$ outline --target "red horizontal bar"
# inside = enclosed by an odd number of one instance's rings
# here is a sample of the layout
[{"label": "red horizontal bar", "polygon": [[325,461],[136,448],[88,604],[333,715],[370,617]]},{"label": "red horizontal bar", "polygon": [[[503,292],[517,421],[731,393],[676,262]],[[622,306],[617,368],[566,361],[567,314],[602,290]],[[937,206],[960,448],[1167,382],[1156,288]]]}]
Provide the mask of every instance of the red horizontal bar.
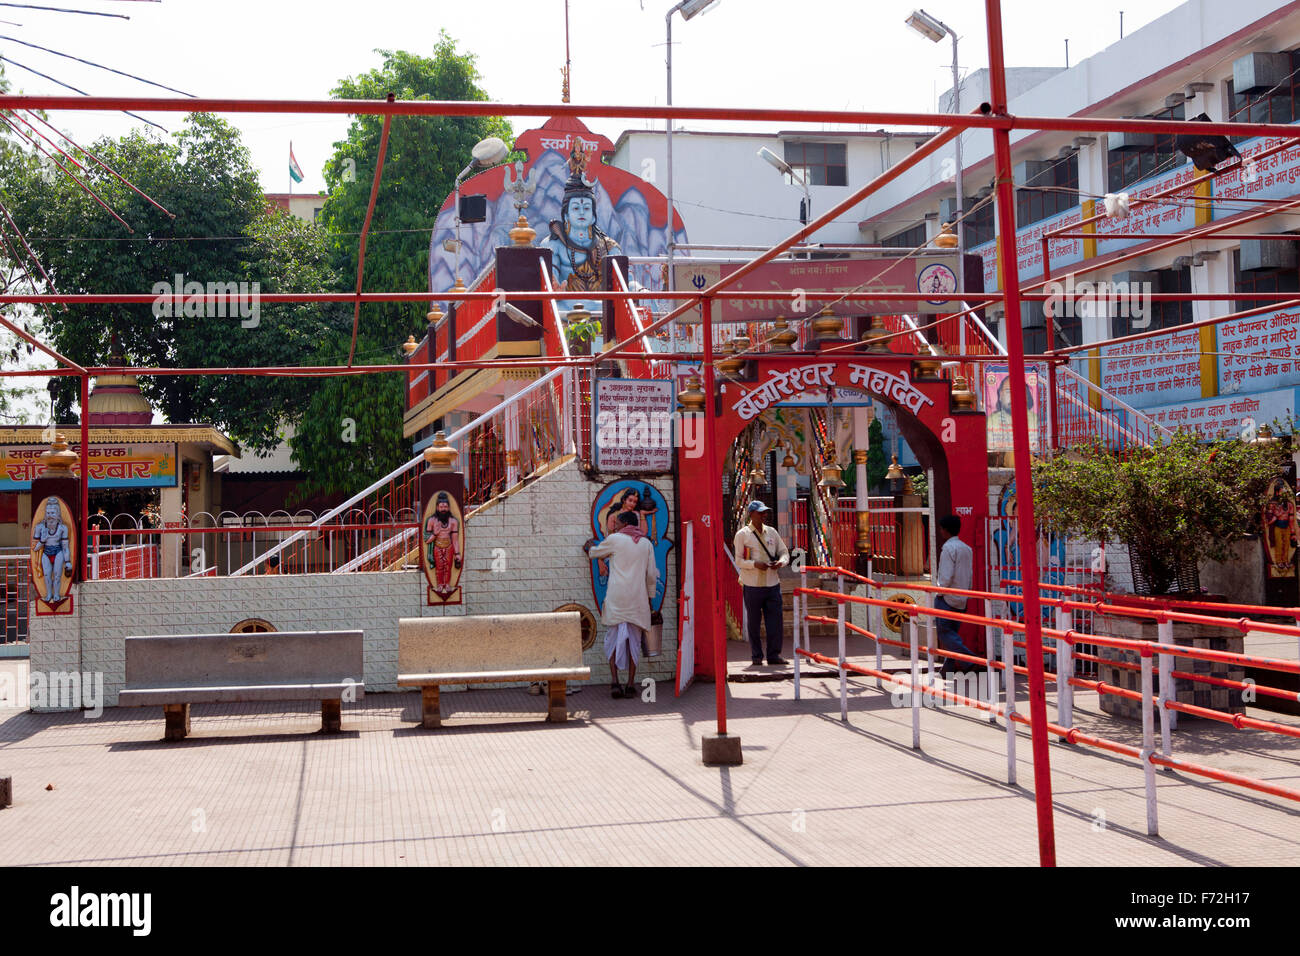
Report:
[{"label": "red horizontal bar", "polygon": [[[1160,598],[1138,595],[1122,595],[1125,600],[1152,604],[1163,609],[1174,607],[1214,610],[1223,610],[1235,613],[1261,612],[1266,616],[1292,616],[1300,618],[1300,607],[1279,607],[1226,603],[1204,602],[1194,601],[1170,597]],[[1114,592],[1106,592],[1094,587],[1090,588],[1075,586],[1040,583],[1040,589],[1046,590],[1107,596],[1112,596]],[[1003,578],[1000,583],[1006,585],[1023,586],[1023,581]]]},{"label": "red horizontal bar", "polygon": [[1292,800],[1300,801],[1300,791],[1261,781],[1231,772],[1219,770],[1195,763],[1176,759],[1153,752],[1148,758],[1151,763],[1200,775],[1222,782],[1229,783]]},{"label": "red horizontal bar", "polygon": [[135,110],[160,112],[265,113],[418,116],[511,116],[738,121],[856,124],[972,129],[1030,129],[1087,132],[1194,133],[1202,135],[1297,137],[1297,128],[1288,124],[1240,123],[1089,117],[1046,117],[985,113],[935,113],[671,106],[624,106],[581,104],[518,104],[483,101],[433,101],[329,99],[305,100],[214,98],[111,97],[52,95],[0,95],[0,109],[31,109],[89,111]]},{"label": "red horizontal bar", "polygon": [[[1124,238],[1149,238],[1153,239],[1166,238],[1170,235],[1166,233],[1157,234],[1138,232],[1108,232],[1106,233],[1064,233],[1056,234],[1051,238],[1068,239],[1095,239],[1099,241]],[[1227,233],[1213,233],[1215,239],[1223,238],[1295,241],[1298,237],[1294,234],[1269,234]],[[1220,200],[1225,202],[1229,202],[1237,200]],[[1207,202],[1211,200],[1200,200]]]},{"label": "red horizontal bar", "polygon": [[[256,293],[257,302],[265,304],[312,303],[396,302],[401,303],[527,301],[550,301],[576,298],[572,291],[476,291],[448,292],[278,293]],[[217,293],[165,295],[142,293],[26,294],[7,293],[0,296],[0,304],[152,304],[161,300],[174,302],[178,297],[185,301],[217,304],[240,300],[240,296]],[[798,293],[809,301],[866,302],[881,300],[897,300],[903,302],[930,301],[936,294],[920,292],[871,291],[848,295],[841,291],[808,291]],[[612,301],[665,299],[686,301],[703,298],[700,292],[663,290],[659,292],[584,291],[580,297],[585,300]],[[722,290],[707,296],[712,299],[728,301],[755,299],[755,292]],[[795,290],[773,289],[762,291],[766,297],[794,297]],[[1003,292],[978,293],[977,297],[993,303],[1004,298]],[[816,318],[816,314],[791,318],[795,321]],[[915,330],[907,329],[894,335],[911,335]],[[749,319],[736,322],[766,321]]]},{"label": "red horizontal bar", "polygon": [[238,526],[207,528],[196,527],[143,529],[87,529],[87,536],[137,536],[157,534],[253,534],[283,532],[329,532],[371,530],[411,529],[420,527],[418,522],[396,522],[387,524],[342,525]]}]

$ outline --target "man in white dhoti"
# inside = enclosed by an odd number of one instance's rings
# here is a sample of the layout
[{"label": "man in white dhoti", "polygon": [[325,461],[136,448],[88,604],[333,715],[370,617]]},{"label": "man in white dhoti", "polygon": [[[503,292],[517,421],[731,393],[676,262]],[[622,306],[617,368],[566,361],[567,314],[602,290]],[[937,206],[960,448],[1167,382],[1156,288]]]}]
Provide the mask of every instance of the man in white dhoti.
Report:
[{"label": "man in white dhoti", "polygon": [[[606,628],[604,646],[612,677],[611,696],[617,698],[636,696],[634,680],[643,632],[651,627],[651,600],[655,593],[658,576],[653,545],[640,532],[637,515],[631,511],[618,514],[620,530],[594,545],[589,542],[584,548],[592,559],[609,558],[610,570],[602,611],[602,621]],[[619,672],[628,669],[627,685],[620,685]]]}]

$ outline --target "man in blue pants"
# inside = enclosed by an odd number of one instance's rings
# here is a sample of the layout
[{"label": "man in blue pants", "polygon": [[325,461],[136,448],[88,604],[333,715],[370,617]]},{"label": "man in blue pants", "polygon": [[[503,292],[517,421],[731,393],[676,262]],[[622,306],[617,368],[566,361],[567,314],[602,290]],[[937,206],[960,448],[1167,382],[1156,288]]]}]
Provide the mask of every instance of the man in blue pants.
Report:
[{"label": "man in blue pants", "polygon": [[780,655],[783,638],[782,613],[783,602],[778,569],[789,565],[789,552],[775,528],[765,525],[764,516],[769,510],[762,501],[753,501],[747,507],[748,522],[737,531],[733,542],[735,559],[743,589],[743,599],[748,621],[748,638],[751,648],[751,659],[754,666],[764,663],[764,649],[759,628],[765,623],[767,632],[766,659],[769,665],[779,665],[787,663]]}]

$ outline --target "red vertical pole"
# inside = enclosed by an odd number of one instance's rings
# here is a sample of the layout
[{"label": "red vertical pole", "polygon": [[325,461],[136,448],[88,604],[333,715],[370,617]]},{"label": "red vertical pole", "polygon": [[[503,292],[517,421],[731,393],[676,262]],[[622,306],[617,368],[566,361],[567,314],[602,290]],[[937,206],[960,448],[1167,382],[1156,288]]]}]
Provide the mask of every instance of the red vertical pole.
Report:
[{"label": "red vertical pole", "polygon": [[[1035,799],[1037,811],[1040,865],[1055,866],[1055,844],[1045,702],[1038,561],[1026,400],[1026,376],[1020,312],[1020,297],[1009,129],[993,129],[1000,247],[1003,265],[1009,368],[1011,380],[1013,448],[1018,509],[1017,536],[1021,555],[1029,687],[1029,700]],[[1001,26],[1000,0],[986,0],[986,14],[992,111],[995,116],[1008,112]]]},{"label": "red vertical pole", "polygon": [[712,327],[712,299],[706,296],[702,300],[703,365],[704,369],[703,387],[706,396],[704,418],[704,459],[709,465],[710,477],[707,494],[709,526],[706,531],[707,574],[710,585],[712,630],[713,634],[717,727],[717,734],[726,734],[726,695],[727,667],[725,613],[720,585],[718,552],[722,545],[722,497],[718,476],[712,473],[712,466],[717,460],[717,447],[715,401],[715,376],[713,362]]},{"label": "red vertical pole", "polygon": [[89,376],[83,373],[80,377],[80,494],[81,502],[80,527],[81,555],[76,559],[80,565],[80,579],[85,582],[89,574],[88,504],[89,450],[89,413],[88,409],[89,387]]},{"label": "red vertical pole", "polygon": [[1053,360],[1048,360],[1048,397],[1051,431],[1049,438],[1051,451],[1055,451],[1060,448],[1060,424],[1059,417],[1062,405],[1057,400],[1057,362]]}]

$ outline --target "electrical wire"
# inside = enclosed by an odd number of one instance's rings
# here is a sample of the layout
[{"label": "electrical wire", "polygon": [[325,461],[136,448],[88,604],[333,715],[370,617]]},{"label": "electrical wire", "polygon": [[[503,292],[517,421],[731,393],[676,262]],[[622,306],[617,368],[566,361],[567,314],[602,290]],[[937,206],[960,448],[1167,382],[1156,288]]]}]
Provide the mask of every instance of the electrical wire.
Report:
[{"label": "electrical wire", "polygon": [[[91,96],[87,92],[49,76],[10,58],[6,56],[0,55],[0,62],[6,62],[43,78],[58,85],[84,96]],[[165,133],[171,132],[166,128],[135,113],[123,109],[123,113],[158,129]]]},{"label": "electrical wire", "polygon": [[197,98],[195,94],[189,93],[122,71],[78,57],[9,36],[0,35],[0,40],[8,40],[38,50],[69,59],[152,86],[188,97]]},{"label": "electrical wire", "polygon": [[62,8],[10,2],[0,2],[0,7],[24,9],[39,11],[88,15],[128,20],[131,18],[126,15],[76,9]]}]

